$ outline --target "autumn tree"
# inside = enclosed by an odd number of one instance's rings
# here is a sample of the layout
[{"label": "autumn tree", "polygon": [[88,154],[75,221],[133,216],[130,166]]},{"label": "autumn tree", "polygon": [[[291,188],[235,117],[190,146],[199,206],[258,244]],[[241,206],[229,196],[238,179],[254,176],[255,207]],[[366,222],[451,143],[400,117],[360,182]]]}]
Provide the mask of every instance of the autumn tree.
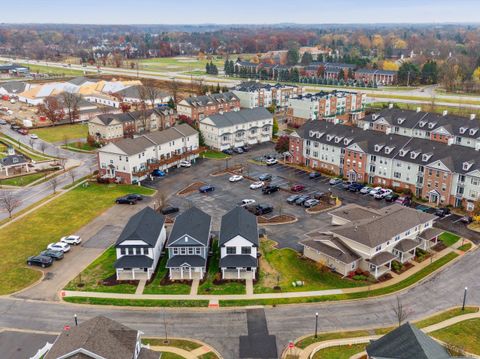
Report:
[{"label": "autumn tree", "polygon": [[275,150],[279,153],[283,153],[288,151],[289,149],[289,137],[286,135],[282,135],[284,136],[279,137],[276,144],[275,145]]},{"label": "autumn tree", "polygon": [[420,71],[417,65],[413,64],[414,63],[404,62],[400,67],[398,73],[398,80],[399,84],[404,85],[412,85],[418,83],[420,76]]},{"label": "autumn tree", "polygon": [[44,99],[43,103],[38,105],[38,113],[44,116],[54,125],[63,119],[65,115],[64,109],[56,97],[50,96]]},{"label": "autumn tree", "polygon": [[62,100],[64,107],[66,111],[66,115],[70,122],[73,123],[79,116],[79,106],[80,102],[82,99],[81,95],[73,93],[67,92],[63,92],[61,95]]}]

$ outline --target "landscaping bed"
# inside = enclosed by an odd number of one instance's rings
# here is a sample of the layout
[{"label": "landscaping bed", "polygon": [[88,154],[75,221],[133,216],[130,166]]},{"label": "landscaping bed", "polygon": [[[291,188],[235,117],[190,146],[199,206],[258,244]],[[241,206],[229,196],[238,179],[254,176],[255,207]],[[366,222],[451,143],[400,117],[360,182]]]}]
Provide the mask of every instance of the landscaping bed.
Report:
[{"label": "landscaping bed", "polygon": [[335,206],[335,203],[325,202],[327,201],[321,201],[319,204],[311,208],[306,209],[306,212],[312,214],[319,213],[324,211],[330,209]]},{"label": "landscaping bed", "polygon": [[153,279],[147,283],[144,289],[143,294],[190,294],[191,281],[170,281],[168,274],[168,269],[165,267],[168,260],[168,254],[164,253],[161,258],[156,271],[152,277]]},{"label": "landscaping bed", "polygon": [[212,176],[220,176],[226,174],[243,170],[243,166],[239,165],[235,165],[227,168],[215,171],[210,174]]},{"label": "landscaping bed", "polygon": [[413,264],[409,262],[403,263],[403,264],[397,261],[393,261],[392,264],[392,271],[396,273],[397,274],[401,274],[405,272],[409,269],[415,266]]},{"label": "landscaping bed", "polygon": [[272,217],[259,216],[258,219],[258,224],[268,225],[271,224],[284,224],[293,223],[297,221],[297,218],[292,215],[284,214],[282,215],[276,215]]},{"label": "landscaping bed", "polygon": [[194,192],[198,191],[200,187],[201,187],[207,184],[203,182],[195,182],[191,184],[178,192],[177,191],[177,195],[184,196]]},{"label": "landscaping bed", "polygon": [[431,257],[432,255],[431,253],[426,251],[419,248],[416,249],[416,254],[414,258],[414,260],[418,263],[420,263],[427,259]]}]

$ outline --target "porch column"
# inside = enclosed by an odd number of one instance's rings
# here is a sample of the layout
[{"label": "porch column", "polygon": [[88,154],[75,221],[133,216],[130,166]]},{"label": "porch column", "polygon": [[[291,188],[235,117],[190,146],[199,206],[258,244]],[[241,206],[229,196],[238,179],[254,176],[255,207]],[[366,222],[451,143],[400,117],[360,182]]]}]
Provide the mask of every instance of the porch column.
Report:
[{"label": "porch column", "polygon": [[378,266],[375,266],[375,278],[377,278],[378,268]]},{"label": "porch column", "polygon": [[118,281],[119,279],[119,270],[117,267],[116,272],[116,277]]},{"label": "porch column", "polygon": [[222,278],[225,279],[225,268],[221,268],[222,274]]},{"label": "porch column", "polygon": [[6,175],[7,177],[8,175],[8,167],[5,167]]},{"label": "porch column", "polygon": [[404,253],[402,252],[400,252],[401,256],[400,255],[401,259],[401,263],[403,263],[403,259]]},{"label": "porch column", "polygon": [[192,279],[192,269],[193,268],[189,267],[189,279]]},{"label": "porch column", "polygon": [[416,248],[415,246],[413,253],[414,258],[416,254]]},{"label": "porch column", "polygon": [[133,281],[135,278],[135,272],[133,267],[132,269],[132,275]]},{"label": "porch column", "polygon": [[27,174],[29,172],[29,168],[27,163],[25,166],[25,167]]},{"label": "porch column", "polygon": [[169,268],[169,279],[172,280],[172,268]]},{"label": "porch column", "polygon": [[181,278],[183,281],[183,267],[180,267],[181,272],[180,270]]},{"label": "porch column", "polygon": [[237,279],[240,279],[240,270],[242,269],[238,268],[237,269]]},{"label": "porch column", "polygon": [[[392,261],[390,261],[389,264],[389,268],[391,271],[391,265]],[[402,252],[402,256],[403,258],[403,254]]]}]

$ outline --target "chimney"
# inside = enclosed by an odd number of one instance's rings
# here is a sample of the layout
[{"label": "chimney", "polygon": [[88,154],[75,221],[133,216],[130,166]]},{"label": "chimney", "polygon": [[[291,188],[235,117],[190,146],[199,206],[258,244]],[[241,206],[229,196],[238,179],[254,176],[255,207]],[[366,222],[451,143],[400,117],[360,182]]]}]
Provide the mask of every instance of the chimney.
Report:
[{"label": "chimney", "polygon": [[470,114],[470,120],[474,120],[476,118],[476,114]]},{"label": "chimney", "polygon": [[454,139],[455,138],[452,137],[448,138],[448,140],[447,145],[450,146],[453,144],[454,140]]},{"label": "chimney", "polygon": [[421,111],[421,107],[417,107],[416,110],[417,114],[418,113]]},{"label": "chimney", "polygon": [[449,115],[448,114],[448,110],[444,110],[442,115],[445,116]]},{"label": "chimney", "polygon": [[393,103],[389,103],[388,107],[389,109],[393,109]]}]

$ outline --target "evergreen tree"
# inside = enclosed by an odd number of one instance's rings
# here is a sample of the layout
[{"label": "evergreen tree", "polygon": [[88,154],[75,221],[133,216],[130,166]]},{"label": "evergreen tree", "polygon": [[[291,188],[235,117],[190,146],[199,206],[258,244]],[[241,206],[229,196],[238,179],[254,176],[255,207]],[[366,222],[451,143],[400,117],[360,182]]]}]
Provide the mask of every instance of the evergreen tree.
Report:
[{"label": "evergreen tree", "polygon": [[207,61],[206,66],[206,73],[209,74],[210,74],[210,65]]},{"label": "evergreen tree", "polygon": [[170,98],[167,104],[171,109],[175,109],[176,107],[175,103],[173,99],[174,98]]},{"label": "evergreen tree", "polygon": [[436,84],[438,80],[438,70],[437,63],[434,61],[427,61],[422,67],[420,78],[420,82],[423,84]]},{"label": "evergreen tree", "polygon": [[302,56],[301,60],[301,64],[306,66],[310,65],[313,60],[312,54],[308,52],[305,52]]},{"label": "evergreen tree", "polygon": [[345,76],[345,72],[344,72],[343,68],[341,69],[340,70],[337,77],[340,81],[340,79],[343,80],[344,80]]},{"label": "evergreen tree", "polygon": [[299,61],[299,53],[297,49],[289,49],[287,53],[287,65],[297,65]]}]

